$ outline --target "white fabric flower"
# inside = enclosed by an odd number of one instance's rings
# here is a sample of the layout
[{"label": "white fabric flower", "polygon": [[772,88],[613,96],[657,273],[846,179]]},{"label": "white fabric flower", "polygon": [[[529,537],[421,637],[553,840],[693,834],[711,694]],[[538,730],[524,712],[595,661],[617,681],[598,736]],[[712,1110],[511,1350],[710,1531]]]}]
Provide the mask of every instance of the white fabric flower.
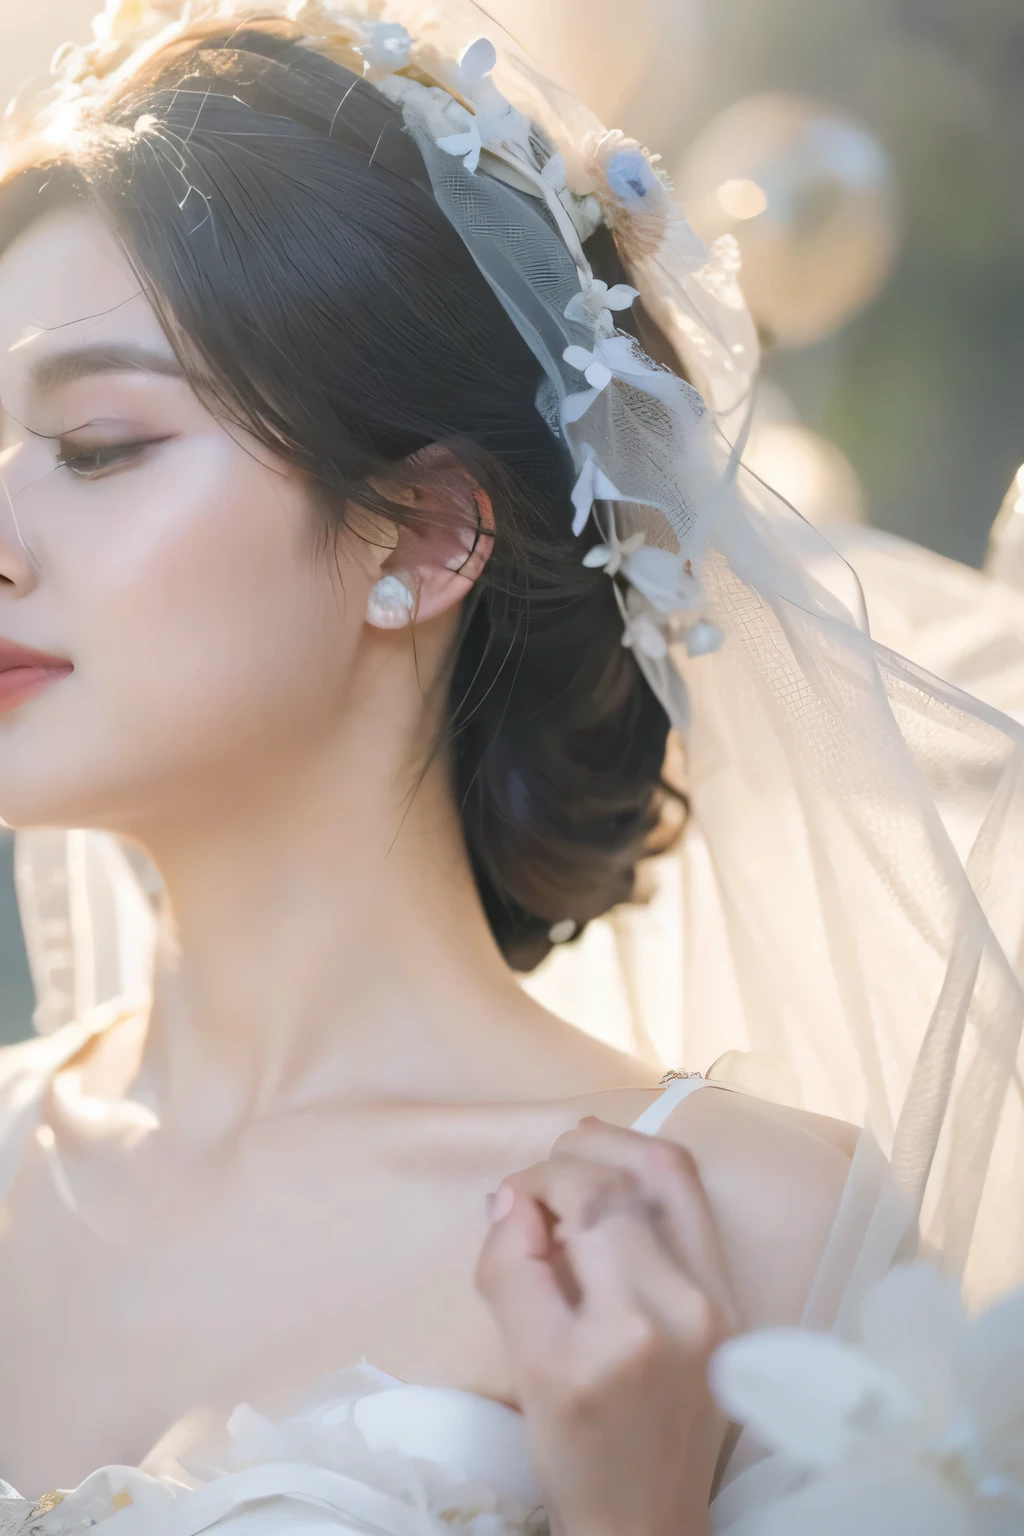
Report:
[{"label": "white fabric flower", "polygon": [[463,131],[467,123],[472,121],[471,116],[462,105],[454,101],[450,94],[438,86],[428,86],[408,76],[392,73],[375,82],[376,89],[399,106],[403,113],[411,116],[435,141],[452,133]]},{"label": "white fabric flower", "polygon": [[609,577],[614,577],[620,570],[628,557],[640,549],[644,542],[644,534],[640,531],[620,543],[614,536],[608,545],[603,544],[595,546],[584,555],[583,565],[590,568],[603,568]]},{"label": "white fabric flower", "polygon": [[[438,147],[447,153],[462,159],[464,168],[474,174],[478,167],[483,146],[477,120],[461,106],[459,110],[465,119],[465,123],[456,133],[446,135],[437,139]],[[454,101],[453,106],[459,107]]]},{"label": "white fabric flower", "polygon": [[571,499],[575,512],[572,528],[573,535],[577,536],[583,531],[591,514],[594,502],[598,500],[618,501],[623,499],[619,491],[598,464],[592,448],[584,447],[584,462],[578,478],[571,494]]},{"label": "white fabric flower", "polygon": [[721,1346],[712,1363],[712,1386],[725,1413],[748,1426],[757,1439],[806,1474],[804,1486],[761,1511],[748,1527],[752,1536],[948,1536],[1006,1536],[1024,1529],[1024,1287],[973,1321],[965,1316],[956,1285],[924,1264],[894,1269],[865,1300],[859,1348],[805,1330],[773,1329],[742,1336]]},{"label": "white fabric flower", "polygon": [[458,61],[462,82],[471,88],[480,88],[496,66],[497,60],[497,51],[492,41],[486,37],[480,37],[464,49]]},{"label": "white fabric flower", "polygon": [[[639,633],[647,636],[647,621],[658,627],[662,621],[654,615],[663,615],[667,618],[693,609],[703,600],[702,588],[683,557],[660,548],[646,546],[644,533],[640,531],[620,542],[613,527],[608,543],[595,545],[583,558],[584,566],[603,569],[610,578],[622,573],[643,603],[631,603],[630,612],[645,617]],[[724,637],[715,626],[704,620],[697,620],[686,632],[687,652],[692,657],[707,654],[721,647]],[[659,657],[665,653],[661,646],[665,636],[659,627],[660,639],[654,643]],[[646,654],[656,654],[645,645]]]},{"label": "white fabric flower", "polygon": [[587,381],[595,391],[600,392],[610,383],[613,376],[612,370],[600,358],[596,349],[590,350],[578,345],[571,345],[563,351],[563,358],[572,367],[583,373]]},{"label": "white fabric flower", "polygon": [[584,324],[600,324],[603,316],[609,311],[621,311],[629,309],[639,296],[639,291],[627,284],[617,284],[610,288],[603,280],[595,279],[569,300],[564,312],[566,319]]},{"label": "white fabric flower", "polygon": [[366,26],[362,39],[356,46],[356,50],[363,58],[372,71],[382,70],[390,72],[405,68],[409,62],[412,40],[406,28],[400,24],[377,21]]},{"label": "white fabric flower", "polygon": [[657,547],[639,547],[630,553],[623,563],[623,574],[633,587],[640,592],[650,605],[661,613],[669,615],[691,610],[702,601],[703,594],[699,583],[682,557]]},{"label": "white fabric flower", "polygon": [[458,60],[454,83],[459,94],[473,106],[476,131],[483,147],[500,155],[512,145],[527,161],[533,163],[529,152],[532,130],[529,120],[507,100],[491,77],[497,62],[497,50],[488,37],[480,37],[465,49]]},{"label": "white fabric flower", "polygon": [[661,626],[653,614],[648,611],[641,610],[630,615],[624,625],[622,641],[623,646],[642,652],[646,657],[656,661],[664,660],[668,653],[668,642]]},{"label": "white fabric flower", "polygon": [[460,57],[456,73],[459,91],[475,107],[472,114],[459,107],[463,118],[458,132],[436,139],[440,148],[462,159],[466,170],[474,174],[478,168],[481,154],[486,147],[498,153],[509,145],[517,145],[522,149],[529,147],[531,130],[529,122],[503,95],[490,77],[497,61],[496,49],[489,39],[483,36],[470,45]]},{"label": "white fabric flower", "polygon": [[[563,357],[571,366],[583,372],[594,388],[603,389],[615,374],[640,377],[654,372],[652,364],[639,350],[632,338],[622,333],[608,337],[598,337],[592,352],[581,346],[572,345],[565,349]],[[600,377],[602,384],[595,382]]]},{"label": "white fabric flower", "polygon": [[574,423],[582,417],[615,376],[649,381],[658,377],[658,371],[630,335],[616,333],[609,336],[597,336],[593,350],[577,345],[571,345],[563,351],[563,360],[583,374],[591,388],[568,396],[563,404],[562,413],[566,423]]}]

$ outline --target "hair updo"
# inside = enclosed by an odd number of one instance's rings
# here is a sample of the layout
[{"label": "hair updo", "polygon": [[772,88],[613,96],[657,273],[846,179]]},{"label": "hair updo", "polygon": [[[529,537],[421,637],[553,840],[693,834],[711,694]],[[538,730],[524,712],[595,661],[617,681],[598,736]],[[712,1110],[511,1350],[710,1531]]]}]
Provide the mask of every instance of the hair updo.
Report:
[{"label": "hair updo", "polygon": [[[668,720],[623,641],[613,582],[581,561],[596,532],[571,536],[573,465],[536,406],[542,370],[434,199],[425,168],[396,106],[345,67],[303,46],[286,23],[258,23],[241,28],[197,29],[148,60],[74,145],[25,164],[4,187],[0,249],[39,214],[74,198],[94,205],[118,235],[197,392],[306,475],[336,529],[353,503],[405,520],[410,509],[384,499],[380,489],[411,455],[433,443],[444,443],[491,497],[495,522],[493,552],[463,611],[460,637],[450,670],[448,724],[456,796],[479,893],[497,941],[511,965],[527,970],[544,957],[554,922],[584,923],[632,895],[636,865],[661,817]],[[586,248],[597,275],[612,284],[624,277],[608,232],[599,231]]]}]

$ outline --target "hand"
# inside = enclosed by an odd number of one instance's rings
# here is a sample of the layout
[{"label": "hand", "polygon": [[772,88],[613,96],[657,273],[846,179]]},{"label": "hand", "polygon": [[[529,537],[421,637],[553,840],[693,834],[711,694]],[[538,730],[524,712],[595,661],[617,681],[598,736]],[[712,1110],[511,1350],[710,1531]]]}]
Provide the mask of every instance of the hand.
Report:
[{"label": "hand", "polygon": [[505,1181],[492,1201],[492,1226],[480,1259],[477,1280],[503,1334],[552,1528],[560,1536],[704,1536],[710,1493],[726,1427],[712,1402],[707,1385],[707,1361],[718,1343],[737,1327],[736,1310],[712,1214],[692,1157],[677,1145],[588,1120],[558,1141],[549,1160]]}]

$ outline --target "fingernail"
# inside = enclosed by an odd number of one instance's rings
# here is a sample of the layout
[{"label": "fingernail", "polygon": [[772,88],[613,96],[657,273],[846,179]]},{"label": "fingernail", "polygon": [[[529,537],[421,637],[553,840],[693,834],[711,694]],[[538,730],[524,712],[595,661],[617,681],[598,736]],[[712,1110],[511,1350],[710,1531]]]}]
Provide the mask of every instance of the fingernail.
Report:
[{"label": "fingernail", "polygon": [[503,1183],[496,1192],[487,1196],[486,1204],[488,1219],[492,1224],[500,1221],[508,1215],[512,1208],[515,1198],[514,1191],[510,1185]]}]

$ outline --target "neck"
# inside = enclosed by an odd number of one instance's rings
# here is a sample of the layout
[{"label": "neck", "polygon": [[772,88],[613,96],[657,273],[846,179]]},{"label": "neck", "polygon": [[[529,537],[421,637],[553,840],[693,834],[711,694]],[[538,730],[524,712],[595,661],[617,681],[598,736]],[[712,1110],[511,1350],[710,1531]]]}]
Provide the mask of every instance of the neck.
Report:
[{"label": "neck", "polygon": [[380,754],[379,734],[371,763],[348,747],[272,774],[262,787],[247,775],[245,799],[224,797],[212,813],[144,838],[166,881],[174,939],[160,963],[154,1012],[140,1075],[140,1088],[160,1105],[161,1119],[180,1116],[203,1134],[216,1134],[259,1114],[304,1106],[329,1097],[356,1104],[398,1099],[448,1101],[483,1094],[494,1081],[502,1021],[516,1029],[537,1009],[526,1000],[495,946],[477,895],[443,761],[438,757],[423,775],[401,768],[405,753]]}]

